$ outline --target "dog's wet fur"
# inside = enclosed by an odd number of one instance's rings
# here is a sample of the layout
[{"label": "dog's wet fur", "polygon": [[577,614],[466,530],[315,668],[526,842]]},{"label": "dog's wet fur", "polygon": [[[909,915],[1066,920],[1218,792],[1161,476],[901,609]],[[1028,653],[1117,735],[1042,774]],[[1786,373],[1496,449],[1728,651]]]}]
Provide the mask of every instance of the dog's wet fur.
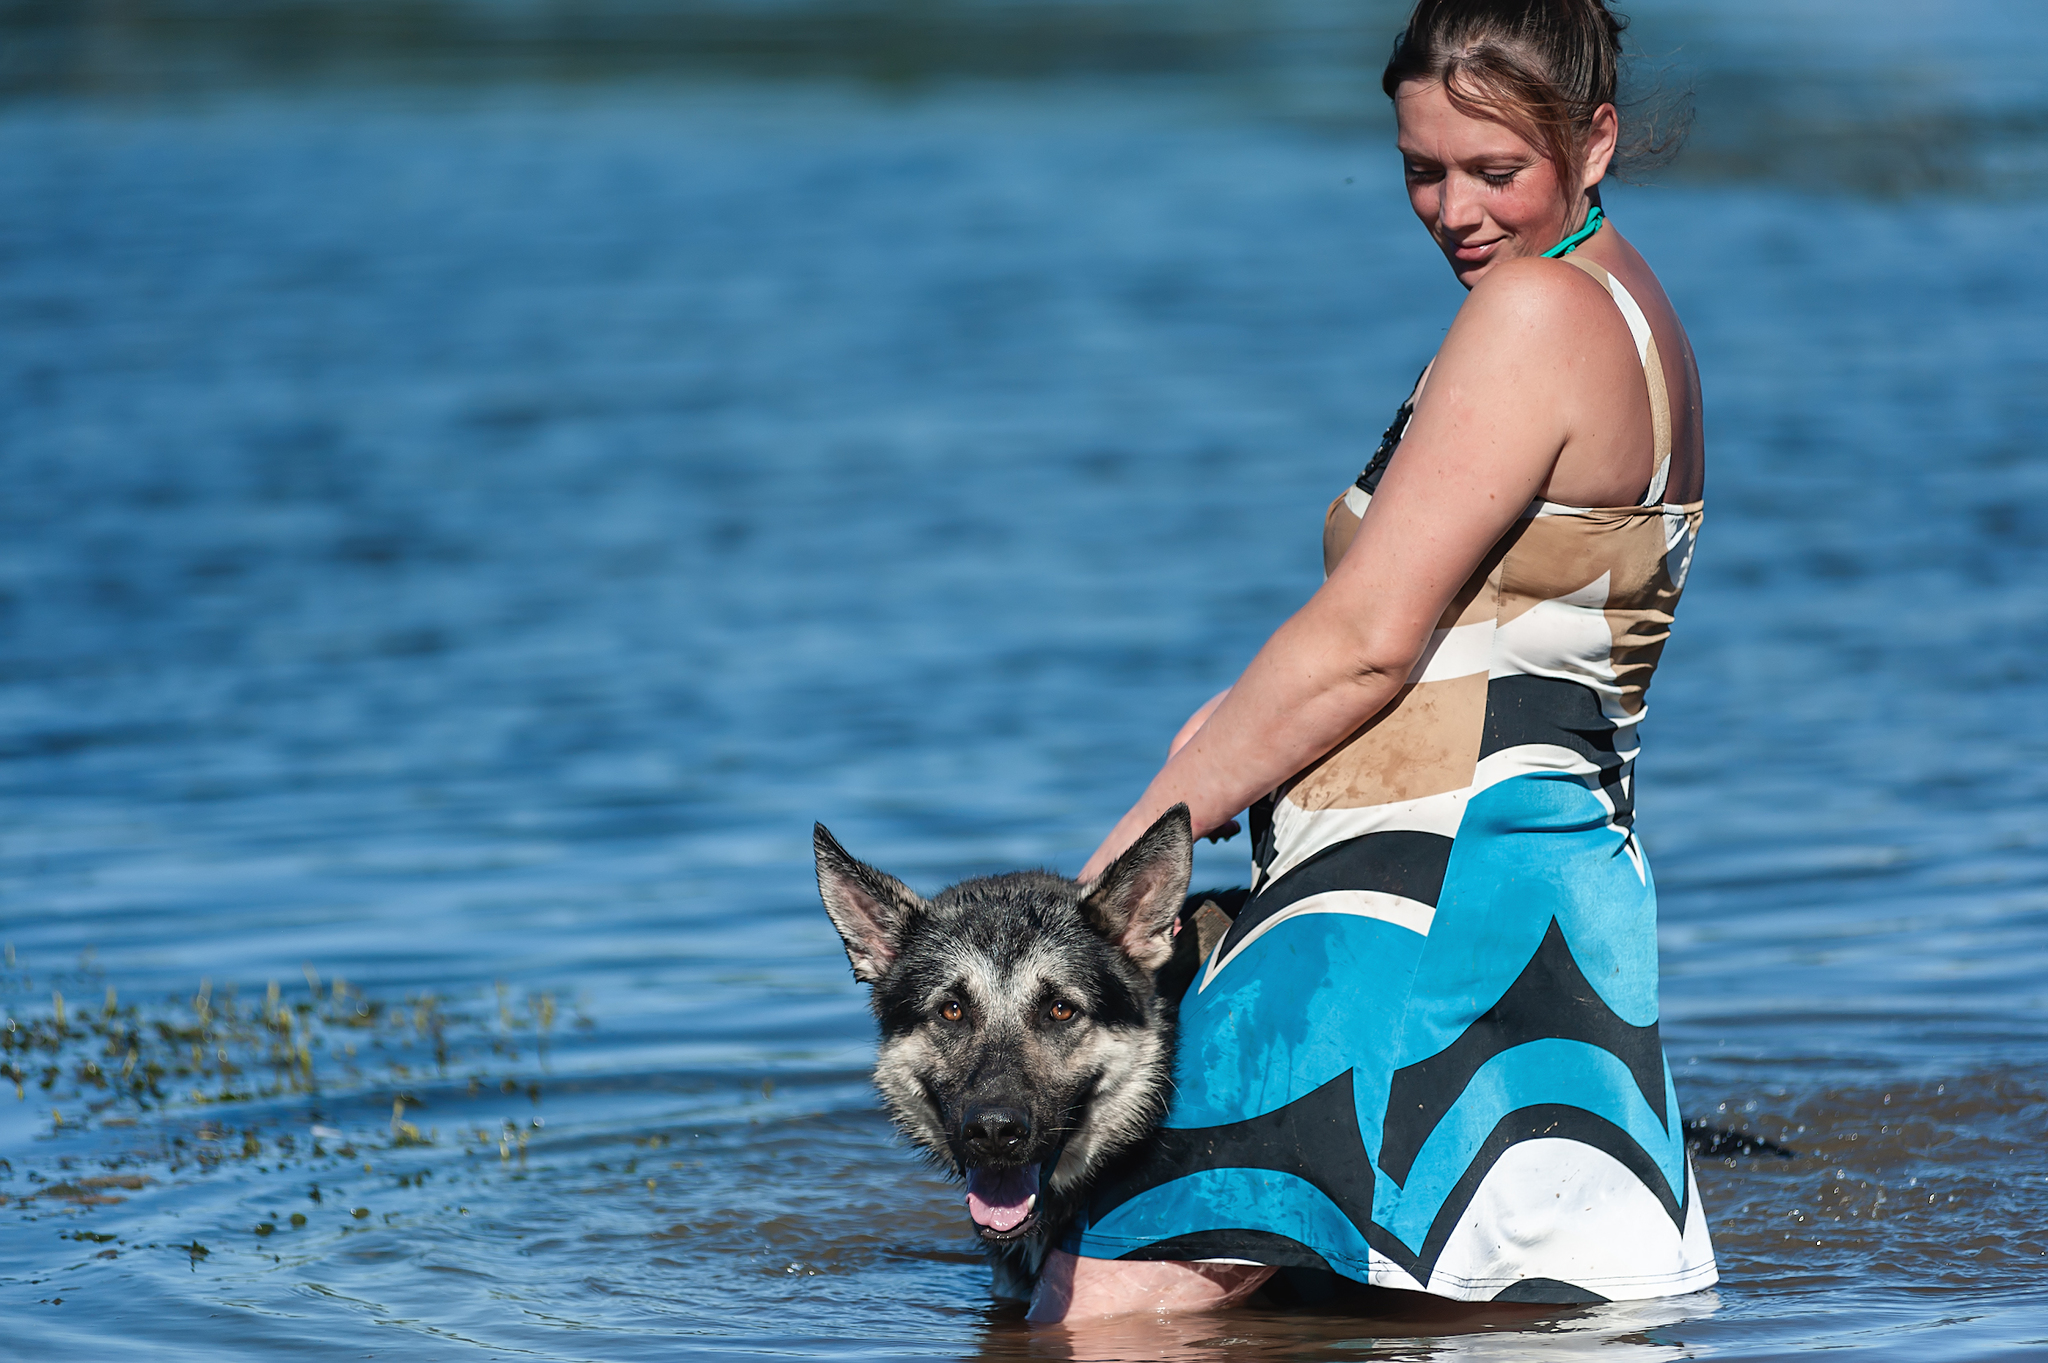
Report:
[{"label": "dog's wet fur", "polygon": [[868,984],[881,1033],[875,1081],[897,1126],[940,1165],[968,1182],[968,1208],[994,1264],[996,1296],[1024,1299],[1091,1182],[1114,1157],[1148,1136],[1163,1117],[1170,1088],[1178,1001],[1199,960],[1199,932],[1175,932],[1187,898],[1193,843],[1187,808],[1176,805],[1095,880],[1087,885],[1048,871],[1025,871],[961,881],[926,900],[892,877],[851,857],[821,824],[814,835],[820,892],[858,979]]}]

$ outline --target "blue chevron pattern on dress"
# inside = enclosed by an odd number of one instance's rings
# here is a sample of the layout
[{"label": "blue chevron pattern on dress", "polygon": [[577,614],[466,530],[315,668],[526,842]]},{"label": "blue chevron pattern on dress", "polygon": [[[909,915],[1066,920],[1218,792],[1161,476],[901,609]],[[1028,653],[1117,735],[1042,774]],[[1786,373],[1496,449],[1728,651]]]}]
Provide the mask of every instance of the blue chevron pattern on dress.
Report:
[{"label": "blue chevron pattern on dress", "polygon": [[[1477,794],[1466,813],[1488,836],[1456,841],[1428,938],[1375,919],[1334,912],[1298,918],[1253,941],[1213,988],[1185,999],[1177,1102],[1159,1146],[1106,1185],[1077,1244],[1126,1245],[1132,1257],[1172,1257],[1187,1250],[1189,1228],[1240,1231],[1262,1237],[1261,1261],[1323,1265],[1366,1278],[1373,1249],[1425,1284],[1456,1221],[1501,1153],[1522,1140],[1561,1136],[1600,1149],[1637,1177],[1682,1230],[1687,1210],[1684,1139],[1656,1028],[1654,987],[1643,989],[1642,953],[1654,962],[1653,902],[1607,806],[1582,778],[1515,776]],[[1545,838],[1538,870],[1516,852],[1522,836]]]}]

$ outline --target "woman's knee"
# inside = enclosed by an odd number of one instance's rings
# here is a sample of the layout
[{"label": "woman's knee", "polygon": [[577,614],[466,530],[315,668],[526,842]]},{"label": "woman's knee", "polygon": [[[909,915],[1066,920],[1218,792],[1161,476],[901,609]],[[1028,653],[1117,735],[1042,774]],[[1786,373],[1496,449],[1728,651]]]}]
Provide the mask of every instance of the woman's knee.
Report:
[{"label": "woman's knee", "polygon": [[1055,1251],[1048,1257],[1026,1319],[1038,1324],[1148,1312],[1197,1312],[1222,1309],[1239,1304],[1275,1272],[1266,1266],[1172,1261],[1101,1260]]}]

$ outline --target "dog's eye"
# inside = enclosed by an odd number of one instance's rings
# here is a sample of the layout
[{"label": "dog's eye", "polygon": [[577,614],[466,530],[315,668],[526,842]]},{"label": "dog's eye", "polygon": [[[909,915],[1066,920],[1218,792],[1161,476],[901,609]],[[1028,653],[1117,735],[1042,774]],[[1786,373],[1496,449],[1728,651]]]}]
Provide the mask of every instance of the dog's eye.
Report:
[{"label": "dog's eye", "polygon": [[1076,1009],[1072,1004],[1064,1000],[1054,1001],[1047,1011],[1052,1020],[1063,1023],[1072,1020],[1076,1014]]},{"label": "dog's eye", "polygon": [[948,1022],[959,1022],[963,1016],[963,1010],[960,1004],[955,1001],[949,1000],[941,1005],[938,1011],[941,1018]]}]

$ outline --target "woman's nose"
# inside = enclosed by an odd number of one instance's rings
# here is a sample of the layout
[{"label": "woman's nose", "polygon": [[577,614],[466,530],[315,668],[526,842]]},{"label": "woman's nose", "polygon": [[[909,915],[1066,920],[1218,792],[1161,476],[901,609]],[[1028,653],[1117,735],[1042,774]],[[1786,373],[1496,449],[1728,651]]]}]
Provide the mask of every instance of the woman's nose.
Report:
[{"label": "woman's nose", "polygon": [[1439,223],[1446,232],[1456,233],[1467,231],[1480,225],[1485,217],[1478,187],[1468,182],[1465,177],[1455,174],[1446,174],[1439,187]]}]

